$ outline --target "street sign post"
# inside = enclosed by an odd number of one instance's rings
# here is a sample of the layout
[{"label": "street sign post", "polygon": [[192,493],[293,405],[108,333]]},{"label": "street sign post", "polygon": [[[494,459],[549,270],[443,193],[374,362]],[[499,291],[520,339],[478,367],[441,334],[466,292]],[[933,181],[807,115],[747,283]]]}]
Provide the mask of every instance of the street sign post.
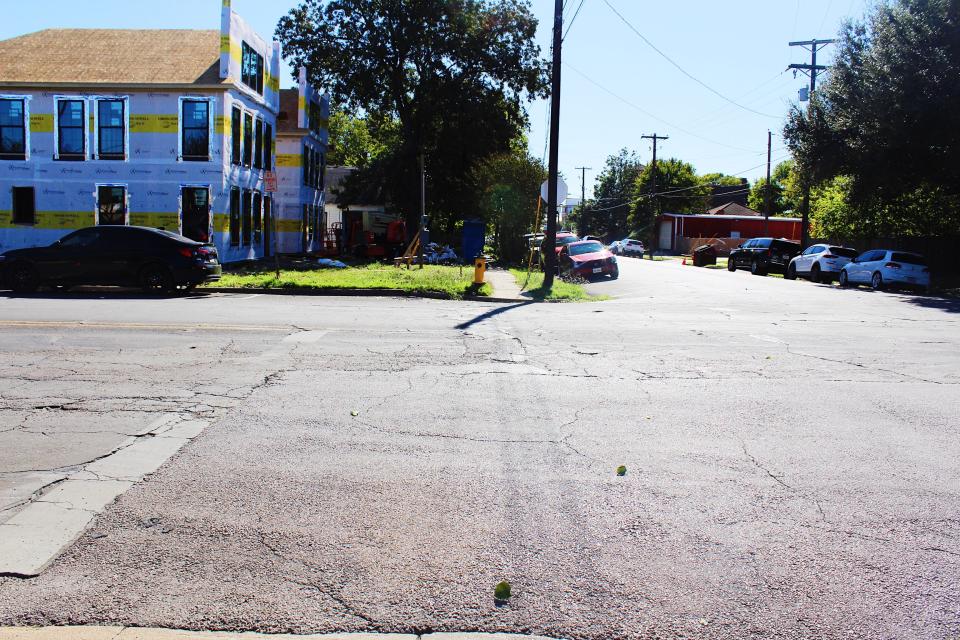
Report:
[{"label": "street sign post", "polygon": [[[557,184],[556,199],[555,201],[558,207],[562,206],[568,195],[568,188],[566,184],[563,180],[558,178]],[[541,186],[540,191],[540,196],[545,203],[549,201],[549,181],[544,181]]]},{"label": "street sign post", "polygon": [[265,186],[265,191],[270,192],[275,192],[278,190],[277,185],[277,176],[275,172],[271,171],[267,171],[265,174],[265,180],[264,178]]}]

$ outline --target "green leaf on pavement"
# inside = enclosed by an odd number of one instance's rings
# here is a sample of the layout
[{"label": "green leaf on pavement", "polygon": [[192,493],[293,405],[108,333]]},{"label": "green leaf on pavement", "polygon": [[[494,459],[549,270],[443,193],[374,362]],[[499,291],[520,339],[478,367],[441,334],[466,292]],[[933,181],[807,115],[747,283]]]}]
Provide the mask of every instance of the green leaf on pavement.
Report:
[{"label": "green leaf on pavement", "polygon": [[511,586],[509,582],[503,581],[496,585],[494,592],[494,595],[497,600],[508,600],[511,596]]},{"label": "green leaf on pavement", "polygon": [[625,476],[627,471],[627,470],[626,466],[622,465],[617,468],[616,472],[618,476]]},{"label": "green leaf on pavement", "polygon": [[357,410],[353,410],[352,412],[351,410],[351,416],[356,417],[360,414],[359,413]]}]

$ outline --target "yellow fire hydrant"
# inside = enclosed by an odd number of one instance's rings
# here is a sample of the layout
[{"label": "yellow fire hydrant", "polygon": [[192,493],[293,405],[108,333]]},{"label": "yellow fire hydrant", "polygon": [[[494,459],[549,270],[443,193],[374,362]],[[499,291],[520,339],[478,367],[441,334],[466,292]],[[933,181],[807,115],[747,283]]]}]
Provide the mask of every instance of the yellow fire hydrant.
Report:
[{"label": "yellow fire hydrant", "polygon": [[484,284],[484,279],[486,268],[486,256],[478,256],[475,260],[475,271],[473,284],[478,285]]}]

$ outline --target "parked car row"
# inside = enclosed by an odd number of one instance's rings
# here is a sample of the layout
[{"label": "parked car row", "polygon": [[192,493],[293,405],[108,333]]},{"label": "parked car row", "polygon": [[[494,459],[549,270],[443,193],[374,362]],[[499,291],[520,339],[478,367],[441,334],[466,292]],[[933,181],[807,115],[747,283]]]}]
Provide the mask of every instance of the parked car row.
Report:
[{"label": "parked car row", "polygon": [[172,232],[145,227],[102,225],[73,231],[49,246],[11,250],[0,256],[0,278],[5,286],[19,293],[31,292],[42,286],[65,288],[80,285],[139,286],[148,291],[170,292],[176,289],[190,289],[203,282],[220,280],[222,269],[214,244],[198,242]]},{"label": "parked car row", "polygon": [[609,250],[616,255],[635,256],[642,257],[645,251],[642,241],[629,238],[615,241],[609,245]]},{"label": "parked car row", "polygon": [[[577,277],[585,279],[607,276],[614,280],[620,275],[616,257],[604,246],[602,242],[590,236],[581,239],[571,232],[559,231],[556,236],[556,241],[553,249],[556,255],[557,273],[564,277]],[[539,259],[541,270],[545,265],[544,257],[550,249],[546,243],[546,238],[539,237]]]},{"label": "parked car row", "polygon": [[814,244],[801,252],[800,244],[786,239],[764,238],[754,238],[731,251],[728,260],[728,270],[749,269],[755,275],[763,276],[769,273],[782,273],[787,279],[808,278],[814,282],[831,282],[835,280],[843,287],[851,285],[867,284],[878,290],[888,287],[901,287],[927,291],[930,285],[930,271],[924,257],[916,253],[884,249],[872,250],[860,253],[850,248],[832,244]]}]

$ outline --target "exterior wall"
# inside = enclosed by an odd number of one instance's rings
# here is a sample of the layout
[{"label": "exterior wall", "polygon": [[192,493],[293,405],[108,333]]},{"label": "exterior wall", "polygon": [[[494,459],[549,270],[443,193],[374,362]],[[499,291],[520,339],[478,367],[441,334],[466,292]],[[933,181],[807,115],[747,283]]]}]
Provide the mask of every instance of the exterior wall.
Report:
[{"label": "exterior wall", "polygon": [[[265,168],[259,169],[234,165],[231,160],[231,114],[234,105],[262,120],[277,131],[279,48],[268,46],[231,11],[229,0],[225,0],[221,46],[221,76],[228,81],[221,89],[184,87],[180,90],[136,90],[98,86],[74,90],[16,89],[0,87],[0,98],[21,97],[26,101],[27,157],[25,161],[0,160],[0,252],[15,248],[48,245],[73,230],[97,224],[97,186],[121,186],[126,188],[126,224],[157,227],[177,232],[183,232],[182,187],[203,187],[209,190],[210,212],[208,234],[225,263],[264,256],[266,236],[245,246],[230,234],[230,193],[233,186],[263,193]],[[97,160],[97,98],[124,99],[126,160]],[[71,161],[57,159],[57,116],[56,99],[73,98],[84,101],[86,159]],[[186,161],[182,157],[182,101],[186,98],[208,99],[209,161]],[[239,50],[245,40],[265,58],[264,93],[261,97],[240,82]],[[35,191],[35,223],[12,224],[12,188],[33,187]],[[211,51],[211,59],[216,60],[217,51]]]},{"label": "exterior wall", "polygon": [[[299,75],[296,126],[279,133],[277,137],[276,167],[278,188],[275,202],[278,253],[316,252],[323,248],[324,232],[328,225],[325,209],[325,162],[328,140],[327,119],[329,115],[329,101],[327,97],[316,92],[308,82],[305,69],[301,69]],[[320,184],[316,186],[306,184],[306,151],[307,147],[320,158]],[[311,103],[319,108],[320,122],[316,124],[319,132],[311,131],[309,110]]]},{"label": "exterior wall", "polygon": [[[225,94],[212,92],[184,94],[92,90],[67,92],[37,91],[14,93],[0,88],[3,97],[23,96],[27,99],[28,156],[26,161],[0,161],[0,250],[49,244],[75,229],[97,224],[97,185],[124,186],[127,190],[127,224],[161,227],[174,231],[181,231],[180,186],[205,186],[210,188],[211,201],[215,212],[223,185],[222,112]],[[96,97],[123,98],[126,103],[126,160],[97,160],[92,157],[96,147]],[[208,162],[183,161],[180,157],[180,101],[186,96],[209,99],[210,158]],[[87,124],[85,133],[86,159],[81,161],[60,161],[56,153],[56,99],[62,97],[83,99]],[[33,225],[14,225],[11,220],[12,190],[14,186],[34,187],[36,217]]]},{"label": "exterior wall", "polygon": [[799,241],[801,236],[801,220],[791,218],[770,218],[766,232],[764,218],[751,216],[747,217],[719,216],[706,215],[698,216],[682,216],[664,215],[658,219],[658,248],[663,251],[684,252],[691,244],[682,240],[692,238],[697,239],[696,247],[710,239],[729,239],[738,245],[747,239],[769,235]]}]

